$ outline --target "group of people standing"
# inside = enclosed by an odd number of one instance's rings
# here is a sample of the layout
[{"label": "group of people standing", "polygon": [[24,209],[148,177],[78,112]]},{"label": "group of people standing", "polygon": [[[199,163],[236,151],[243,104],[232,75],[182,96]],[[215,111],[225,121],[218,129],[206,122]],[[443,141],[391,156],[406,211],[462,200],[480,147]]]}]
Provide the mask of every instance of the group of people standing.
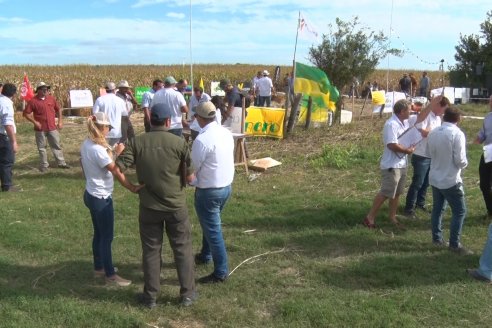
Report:
[{"label": "group of people standing", "polygon": [[272,80],[269,76],[271,74],[266,70],[258,71],[256,75],[253,79],[251,84],[252,84],[253,93],[254,101],[254,106],[265,107],[271,107],[271,102],[272,96],[275,92]]},{"label": "group of people standing", "polygon": [[[466,213],[465,196],[461,172],[468,164],[466,153],[466,137],[458,126],[462,116],[461,111],[451,105],[448,99],[442,96],[432,98],[427,107],[414,116],[410,116],[411,104],[408,100],[401,100],[395,103],[392,116],[386,121],[383,131],[384,152],[380,163],[381,181],[381,189],[375,197],[371,208],[363,221],[363,225],[370,229],[376,228],[375,218],[382,204],[387,200],[389,201],[389,219],[397,228],[404,229],[397,216],[400,195],[403,193],[407,174],[408,155],[412,155],[413,177],[407,194],[404,212],[406,218],[417,219],[416,208],[430,215],[432,243],[438,247],[447,247],[451,252],[461,255],[469,255],[474,253],[462,245],[460,239]],[[467,272],[476,280],[492,283],[492,225],[491,223],[487,242],[480,260],[479,269],[468,269]],[[480,176],[480,185],[487,208],[489,218],[492,217],[492,191],[491,187],[492,165],[492,157],[482,155],[479,168]],[[490,113],[484,119],[484,124],[474,143],[483,143],[487,146],[492,144],[492,113]],[[448,241],[444,239],[442,222],[444,210],[449,204],[452,214]],[[432,211],[426,207],[426,192],[429,184],[432,188],[433,202]],[[416,137],[412,139],[408,137],[412,132]],[[491,96],[489,105],[492,112],[492,98]]]},{"label": "group of people standing", "polygon": [[[93,243],[94,275],[104,277],[107,283],[123,286],[131,285],[131,281],[120,276],[112,263],[111,248],[114,225],[114,213],[112,201],[113,176],[127,189],[139,195],[139,222],[144,278],[144,292],[139,295],[139,302],[149,308],[155,307],[160,289],[161,254],[164,231],[166,232],[174,255],[180,288],[180,305],[190,306],[197,299],[194,274],[194,265],[214,263],[214,272],[197,280],[201,283],[220,283],[226,280],[229,272],[227,254],[221,228],[221,212],[231,195],[231,186],[234,175],[234,141],[230,131],[221,126],[217,118],[219,111],[207,96],[203,98],[203,90],[195,89],[195,101],[189,101],[197,133],[190,152],[188,144],[182,136],[183,124],[183,113],[189,113],[188,106],[181,92],[175,88],[176,81],[171,75],[162,80],[155,80],[151,91],[144,95],[142,105],[145,111],[146,133],[128,138],[125,143],[121,142],[122,134],[118,132],[118,127],[123,126],[118,118],[121,114],[121,102],[113,93],[114,82],[106,83],[107,94],[98,98],[93,109],[93,115],[88,118],[89,138],[84,141],[81,150],[82,165],[86,179],[85,203],[91,214],[94,230]],[[187,185],[195,187],[195,197],[194,206],[202,228],[203,238],[200,252],[193,256],[190,221],[186,204],[185,189]],[[125,176],[124,170],[135,165],[138,184],[131,184]]]},{"label": "group of people standing", "polygon": [[430,97],[430,79],[426,71],[424,71],[420,80],[419,84],[417,86],[417,80],[413,73],[404,73],[402,78],[399,81],[399,87],[402,92],[409,96],[413,97],[417,96],[424,97]]}]

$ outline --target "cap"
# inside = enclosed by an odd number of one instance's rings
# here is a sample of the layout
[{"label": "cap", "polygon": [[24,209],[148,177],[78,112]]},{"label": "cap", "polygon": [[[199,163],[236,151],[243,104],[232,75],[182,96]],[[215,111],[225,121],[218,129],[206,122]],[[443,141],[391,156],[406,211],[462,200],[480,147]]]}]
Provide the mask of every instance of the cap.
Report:
[{"label": "cap", "polygon": [[36,86],[36,92],[37,92],[39,88],[43,87],[47,87],[45,88],[50,89],[50,86],[44,82],[39,82]]},{"label": "cap", "polygon": [[128,82],[129,81],[123,80],[121,80],[118,84],[118,88],[124,87],[125,88],[130,88],[130,86]]},{"label": "cap", "polygon": [[266,70],[264,70],[262,74],[265,76],[267,76],[271,74]]},{"label": "cap", "polygon": [[216,109],[215,105],[212,102],[208,101],[207,102],[203,102],[198,105],[195,110],[196,115],[197,115],[203,118],[214,118],[216,114]]},{"label": "cap", "polygon": [[151,108],[151,118],[158,121],[162,121],[167,118],[170,118],[172,115],[172,110],[170,106],[166,103],[156,103],[158,104],[154,104]]},{"label": "cap", "polygon": [[164,81],[165,84],[176,84],[177,82],[173,76],[167,76]]},{"label": "cap", "polygon": [[111,82],[106,82],[105,87],[106,90],[115,90],[116,88],[116,87],[115,83]]},{"label": "cap", "polygon": [[231,85],[231,84],[230,80],[226,79],[222,79],[221,81],[220,79],[219,86],[220,88],[224,90],[227,87],[225,86]]},{"label": "cap", "polygon": [[102,112],[98,112],[93,115],[93,120],[96,124],[103,125],[107,125],[113,128],[110,123],[109,118],[106,113]]}]

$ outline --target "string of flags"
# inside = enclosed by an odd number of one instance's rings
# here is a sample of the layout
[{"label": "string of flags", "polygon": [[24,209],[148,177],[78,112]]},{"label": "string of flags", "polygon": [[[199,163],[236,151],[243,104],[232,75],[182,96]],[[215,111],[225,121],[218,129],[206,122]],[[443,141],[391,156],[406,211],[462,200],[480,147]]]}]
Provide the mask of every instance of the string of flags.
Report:
[{"label": "string of flags", "polygon": [[407,47],[405,43],[402,39],[396,32],[394,29],[391,29],[391,31],[401,43],[404,49],[403,49],[406,54],[408,53],[417,59],[421,62],[428,65],[442,65],[442,63],[440,60],[435,62],[431,62],[424,59],[414,52],[408,47]]}]

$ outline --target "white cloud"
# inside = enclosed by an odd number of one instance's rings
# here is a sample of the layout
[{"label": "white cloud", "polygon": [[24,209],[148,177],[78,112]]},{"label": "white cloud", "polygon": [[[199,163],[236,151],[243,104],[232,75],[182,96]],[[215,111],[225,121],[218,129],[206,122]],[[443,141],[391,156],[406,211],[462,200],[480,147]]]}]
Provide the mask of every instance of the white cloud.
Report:
[{"label": "white cloud", "polygon": [[[0,17],[0,22],[11,23],[16,24],[25,23],[29,21],[28,19],[17,17]],[[0,4],[1,2],[1,0],[0,0]]]},{"label": "white cloud", "polygon": [[165,3],[168,1],[166,0],[138,0],[138,1],[130,7],[135,8],[140,8],[144,7],[158,4]]},{"label": "white cloud", "polygon": [[182,13],[170,12],[166,14],[167,17],[181,19],[185,18],[185,14]]}]

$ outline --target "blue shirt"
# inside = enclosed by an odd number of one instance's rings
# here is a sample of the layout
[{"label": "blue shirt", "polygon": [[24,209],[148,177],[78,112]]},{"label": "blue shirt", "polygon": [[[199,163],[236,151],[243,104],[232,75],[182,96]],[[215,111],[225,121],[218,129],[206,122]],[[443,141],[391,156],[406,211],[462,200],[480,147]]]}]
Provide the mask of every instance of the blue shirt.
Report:
[{"label": "blue shirt", "polygon": [[242,103],[238,88],[237,87],[233,87],[233,88],[230,92],[226,93],[225,98],[229,107],[232,104],[233,107],[242,107]]}]

